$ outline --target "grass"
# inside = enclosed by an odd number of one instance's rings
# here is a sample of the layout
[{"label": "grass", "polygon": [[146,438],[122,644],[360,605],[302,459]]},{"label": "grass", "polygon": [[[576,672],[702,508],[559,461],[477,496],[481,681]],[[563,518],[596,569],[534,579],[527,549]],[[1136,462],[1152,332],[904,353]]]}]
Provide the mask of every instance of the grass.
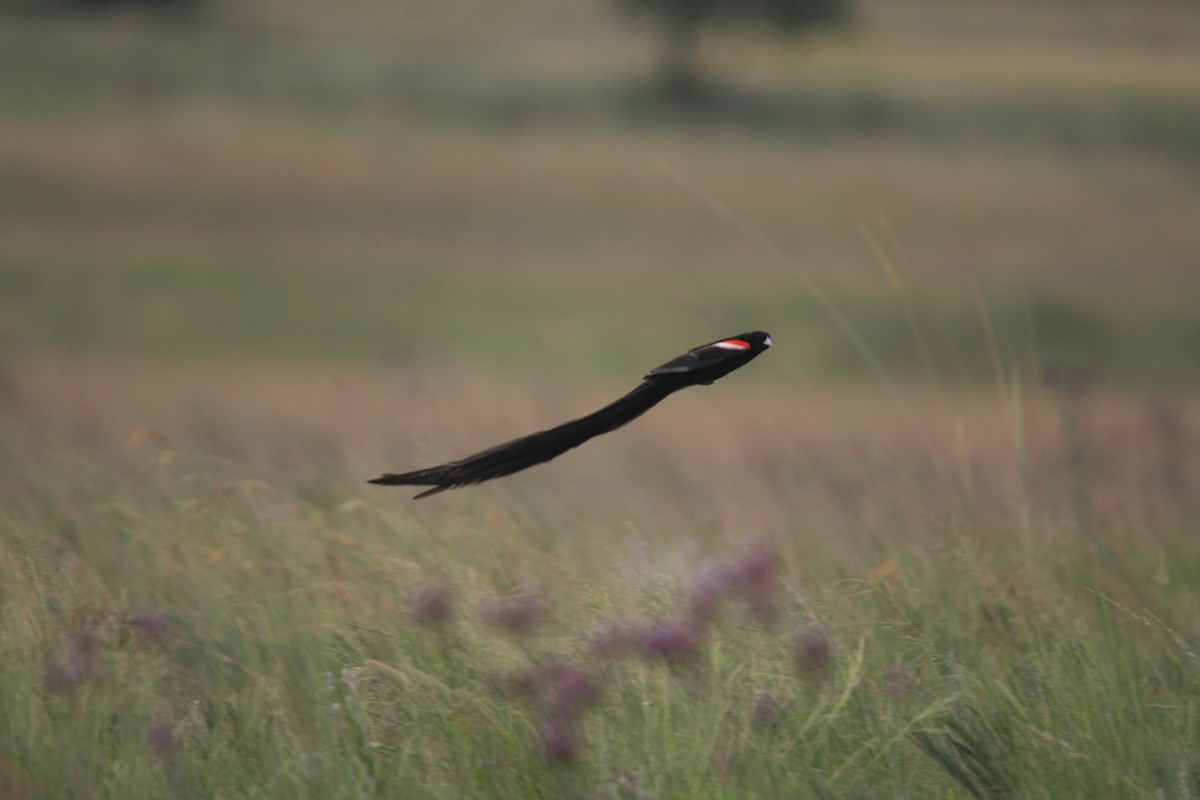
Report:
[{"label": "grass", "polygon": [[[1197,12],[1167,1],[1142,14],[1102,1],[1081,16],[1069,4],[865,2],[859,31],[794,48],[742,31],[703,43],[717,80],[709,109],[663,107],[645,87],[653,43],[593,3],[482,0],[451,6],[228,3],[200,27],[156,28],[138,21],[5,16],[0,35],[0,588],[0,797],[36,797],[1171,798],[1200,797],[1198,463],[1195,343]],[[719,386],[682,393],[638,423],[529,473],[418,502],[363,483],[378,472],[439,462],[602,405],[660,360],[719,334],[765,327],[777,347]]]},{"label": "grass", "polygon": [[[87,362],[15,368],[6,414],[3,575],[5,771],[15,796],[391,796],[844,797],[890,795],[1189,797],[1196,793],[1197,568],[1194,528],[1194,408],[1043,389],[1020,398],[1020,429],[988,399],[900,390],[921,412],[909,419],[893,401],[765,388],[749,399],[762,407],[729,426],[729,386],[676,402],[678,412],[523,477],[417,504],[360,482],[413,447],[393,438],[417,430],[449,430],[485,393],[512,409],[533,401],[533,391],[469,375],[406,391],[438,392],[466,380],[478,399],[432,407],[388,433],[397,380],[359,369],[187,370]],[[462,437],[476,444],[502,434],[481,421]],[[128,436],[133,418],[155,425]]]}]

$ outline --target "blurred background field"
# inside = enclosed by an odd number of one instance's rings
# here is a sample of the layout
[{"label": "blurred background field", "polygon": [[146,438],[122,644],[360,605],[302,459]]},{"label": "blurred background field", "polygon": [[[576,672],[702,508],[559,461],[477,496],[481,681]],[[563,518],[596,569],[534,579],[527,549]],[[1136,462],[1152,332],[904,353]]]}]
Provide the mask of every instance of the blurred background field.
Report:
[{"label": "blurred background field", "polygon": [[[858,0],[852,25],[789,39],[754,28],[710,29],[701,40],[704,97],[668,98],[654,85],[655,35],[600,0],[473,0],[457,3],[246,0],[208,4],[187,18],[0,10],[0,597],[9,653],[0,676],[0,796],[705,797],[1200,797],[1197,726],[1200,432],[1200,9],[1193,2]],[[380,471],[423,467],[576,416],[628,391],[645,370],[701,342],[755,327],[770,331],[777,346],[717,386],[682,393],[631,427],[521,476],[419,502],[363,484]],[[619,619],[675,620],[713,567],[770,552],[771,615],[730,605],[680,651],[598,655],[594,632]],[[600,696],[565,723],[513,684],[563,681],[562,661],[584,668]],[[487,623],[497,597],[515,593],[544,605],[531,634]],[[412,592],[444,591],[453,618],[431,620]]]},{"label": "blurred background field", "polygon": [[[918,366],[899,302],[870,242],[876,237],[895,263],[909,295],[939,365],[970,371],[982,341],[977,298],[982,294],[1013,358],[1026,358],[1031,330],[1043,359],[1077,361],[1121,384],[1195,385],[1199,327],[1190,305],[1197,282],[1197,143],[1200,139],[1200,17],[1185,3],[1094,5],[930,2],[862,4],[856,28],[795,41],[715,32],[702,42],[714,85],[712,100],[698,109],[664,104],[652,91],[653,38],[599,1],[561,3],[361,4],[352,13],[334,4],[238,4],[213,10],[208,25],[151,26],[139,16],[80,20],[6,17],[0,45],[4,213],[3,333],[7,351],[473,361],[537,374],[547,358],[560,362],[549,374],[624,369],[648,340],[707,340],[713,327],[768,327],[789,346],[788,378],[862,374],[862,366],[796,276],[808,274],[845,310],[873,348],[901,375]],[[786,267],[703,200],[705,194],[726,205],[792,263]]]}]

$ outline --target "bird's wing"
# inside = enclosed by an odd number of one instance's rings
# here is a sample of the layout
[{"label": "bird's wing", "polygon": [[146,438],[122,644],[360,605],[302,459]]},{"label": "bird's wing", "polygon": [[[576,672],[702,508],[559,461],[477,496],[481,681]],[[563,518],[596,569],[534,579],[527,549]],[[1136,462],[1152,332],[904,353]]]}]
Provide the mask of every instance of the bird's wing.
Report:
[{"label": "bird's wing", "polygon": [[727,359],[731,352],[743,352],[751,350],[751,344],[741,339],[723,339],[695,348],[680,356],[648,372],[646,378],[662,375],[686,373],[704,369]]}]

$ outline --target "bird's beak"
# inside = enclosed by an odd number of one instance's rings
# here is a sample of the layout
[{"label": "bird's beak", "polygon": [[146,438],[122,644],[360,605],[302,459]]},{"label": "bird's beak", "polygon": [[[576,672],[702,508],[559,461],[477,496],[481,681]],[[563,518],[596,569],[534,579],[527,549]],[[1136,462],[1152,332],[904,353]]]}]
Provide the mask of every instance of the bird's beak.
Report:
[{"label": "bird's beak", "polygon": [[766,336],[764,340],[764,348],[768,348],[772,346],[773,342],[770,336]]}]

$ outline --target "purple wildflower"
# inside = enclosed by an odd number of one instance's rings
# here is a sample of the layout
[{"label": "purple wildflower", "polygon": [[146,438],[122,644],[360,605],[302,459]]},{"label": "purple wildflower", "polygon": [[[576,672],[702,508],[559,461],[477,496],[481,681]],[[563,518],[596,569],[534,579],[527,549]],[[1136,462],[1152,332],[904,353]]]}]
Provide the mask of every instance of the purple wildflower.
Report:
[{"label": "purple wildflower", "polygon": [[453,606],[451,593],[445,586],[438,584],[427,584],[414,589],[411,593],[409,598],[408,613],[411,618],[424,625],[437,626],[446,622],[452,614]]},{"label": "purple wildflower", "polygon": [[697,573],[688,589],[688,611],[692,618],[705,626],[714,619],[723,600],[730,597],[736,597],[744,602],[752,618],[764,623],[774,617],[777,611],[776,591],[777,553],[769,543],[756,543],[745,547],[730,559],[708,561]]},{"label": "purple wildflower", "polygon": [[126,624],[140,640],[150,643],[156,643],[162,641],[168,635],[168,613],[161,609],[151,608],[138,611],[127,618]]},{"label": "purple wildflower", "polygon": [[535,699],[543,711],[550,715],[575,717],[592,705],[601,694],[602,686],[591,673],[568,661],[561,659],[553,659],[537,665],[515,671],[499,677],[498,686],[504,690],[525,697]]},{"label": "purple wildflower", "polygon": [[571,763],[578,759],[581,747],[581,740],[576,722],[567,716],[551,715],[544,719],[540,731],[540,746],[544,757],[550,762],[563,763]]},{"label": "purple wildflower", "polygon": [[532,594],[513,594],[496,596],[480,604],[480,615],[484,622],[492,626],[514,634],[526,633],[545,617],[547,610],[546,604]]},{"label": "purple wildflower", "polygon": [[177,748],[179,743],[171,723],[159,720],[148,725],[143,736],[143,741],[147,747],[159,756],[166,756]]},{"label": "purple wildflower", "polygon": [[595,703],[602,691],[601,685],[590,673],[570,662],[554,662],[552,669],[545,670],[546,682],[542,691],[541,703],[549,715],[575,717]]},{"label": "purple wildflower", "polygon": [[94,625],[89,623],[80,627],[72,636],[65,655],[48,666],[44,679],[44,687],[50,691],[65,691],[95,678],[99,670],[98,653],[101,642],[99,634]]},{"label": "purple wildflower", "polygon": [[597,625],[586,636],[586,647],[591,654],[601,658],[615,658],[639,651],[644,635],[643,627],[636,623],[625,620],[608,620]]},{"label": "purple wildflower", "polygon": [[825,628],[817,623],[798,631],[794,641],[794,657],[798,670],[813,677],[822,677],[831,667],[833,656],[833,643]]},{"label": "purple wildflower", "polygon": [[692,628],[682,622],[658,621],[648,625],[643,634],[641,645],[642,652],[649,656],[675,663],[679,663],[692,660],[698,655],[700,647],[700,638]]},{"label": "purple wildflower", "polygon": [[687,599],[689,615],[697,621],[707,625],[715,618],[721,601],[738,585],[740,578],[735,565],[725,561],[713,560],[703,565],[689,586]]},{"label": "purple wildflower", "polygon": [[782,716],[783,708],[779,701],[770,693],[762,692],[757,695],[751,710],[751,722],[757,727],[767,728],[776,724]]},{"label": "purple wildflower", "polygon": [[778,609],[776,596],[777,590],[778,554],[769,543],[757,543],[745,549],[734,561],[734,566],[738,579],[736,589],[752,618],[760,622],[766,622],[774,618]]}]

